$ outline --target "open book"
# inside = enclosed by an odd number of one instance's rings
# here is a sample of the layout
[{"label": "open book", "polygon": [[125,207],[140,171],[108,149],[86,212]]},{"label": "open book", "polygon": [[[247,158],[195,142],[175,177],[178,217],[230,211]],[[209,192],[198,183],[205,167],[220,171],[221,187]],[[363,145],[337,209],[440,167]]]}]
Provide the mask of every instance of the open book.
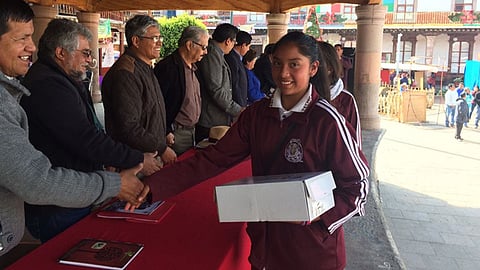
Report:
[{"label": "open book", "polygon": [[106,240],[92,239],[83,239],[59,259],[60,263],[65,264],[90,267],[105,269],[125,269],[130,262],[136,257],[143,248],[143,244],[135,243]]},{"label": "open book", "polygon": [[170,211],[173,207],[174,203],[163,201],[158,201],[150,203],[149,202],[145,202],[138,208],[131,212],[124,210],[125,202],[115,200],[108,204],[100,210],[97,214],[97,216],[102,218],[123,219],[134,222],[151,223],[157,223],[161,221]]}]

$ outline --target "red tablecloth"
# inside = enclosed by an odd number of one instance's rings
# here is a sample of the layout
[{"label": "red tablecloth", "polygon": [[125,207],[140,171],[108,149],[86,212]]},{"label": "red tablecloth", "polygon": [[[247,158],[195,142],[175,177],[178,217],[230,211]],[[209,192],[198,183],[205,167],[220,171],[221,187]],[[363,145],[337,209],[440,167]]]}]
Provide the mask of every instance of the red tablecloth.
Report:
[{"label": "red tablecloth", "polygon": [[[10,270],[17,269],[82,269],[81,267],[64,265],[57,262],[58,258],[83,238],[93,238],[144,243],[144,249],[127,268],[131,269],[143,269],[187,270],[194,269],[198,270],[233,269],[238,270],[251,268],[247,260],[251,243],[245,231],[246,223],[219,223],[216,205],[214,201],[214,187],[221,184],[251,175],[251,164],[248,159],[218,176],[210,179],[168,200],[177,204],[159,224],[146,224],[98,218],[93,213],[53,239],[42,245],[9,267]],[[186,155],[192,155],[188,151]]]}]

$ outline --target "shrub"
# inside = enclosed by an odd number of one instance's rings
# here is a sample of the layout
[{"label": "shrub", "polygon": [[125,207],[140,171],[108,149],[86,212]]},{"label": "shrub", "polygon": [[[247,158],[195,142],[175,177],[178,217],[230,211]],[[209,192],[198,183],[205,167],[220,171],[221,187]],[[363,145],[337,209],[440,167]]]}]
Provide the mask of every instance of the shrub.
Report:
[{"label": "shrub", "polygon": [[159,22],[161,30],[161,34],[164,38],[160,56],[160,58],[167,56],[175,51],[178,47],[178,41],[184,28],[191,25],[195,25],[200,27],[206,30],[206,27],[201,20],[197,19],[193,16],[184,14],[178,16],[170,18],[162,17],[156,20]]}]

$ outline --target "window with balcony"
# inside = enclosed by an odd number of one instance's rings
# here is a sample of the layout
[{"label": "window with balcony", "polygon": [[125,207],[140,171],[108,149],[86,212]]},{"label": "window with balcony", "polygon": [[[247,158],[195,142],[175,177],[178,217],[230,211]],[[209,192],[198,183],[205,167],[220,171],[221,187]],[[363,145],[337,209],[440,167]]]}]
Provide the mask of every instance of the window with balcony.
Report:
[{"label": "window with balcony", "polygon": [[292,10],[290,13],[290,24],[295,25],[303,25],[305,21],[307,13],[307,9],[305,8],[300,8],[297,10]]},{"label": "window with balcony", "polygon": [[413,43],[410,41],[401,41],[400,54],[400,63],[407,63],[411,60],[412,54]]},{"label": "window with balcony", "polygon": [[473,10],[473,1],[475,0],[455,0],[455,4],[454,9],[456,12],[466,11],[470,11]]},{"label": "window with balcony", "polygon": [[400,21],[413,22],[414,20],[414,13],[415,9],[414,8],[414,4],[415,0],[398,0],[396,10],[395,17],[396,21]]},{"label": "window with balcony", "polygon": [[450,71],[451,73],[462,74],[464,73],[465,66],[467,61],[469,57],[469,43],[467,42],[462,41],[452,42],[452,52],[450,64]]},{"label": "window with balcony", "polygon": [[356,5],[346,4],[343,7],[343,17],[347,18],[347,21],[355,21],[357,18],[355,11]]}]

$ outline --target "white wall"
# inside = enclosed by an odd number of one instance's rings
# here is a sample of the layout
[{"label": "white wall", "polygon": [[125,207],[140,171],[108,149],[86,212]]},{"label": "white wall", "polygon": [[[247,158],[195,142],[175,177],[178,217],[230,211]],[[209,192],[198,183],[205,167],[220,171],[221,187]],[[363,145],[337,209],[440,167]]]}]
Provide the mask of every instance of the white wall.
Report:
[{"label": "white wall", "polygon": [[421,64],[425,64],[426,62],[426,58],[425,58],[427,54],[426,49],[426,40],[425,36],[419,35],[418,34],[417,39],[415,51],[415,56],[414,54],[415,58],[416,56],[415,63]]},{"label": "white wall", "polygon": [[479,34],[475,36],[474,43],[472,59],[470,60],[473,60],[480,61],[480,34]]},{"label": "white wall", "polygon": [[441,66],[446,65],[448,65],[448,59],[449,45],[448,40],[449,38],[447,34],[442,34],[435,37],[432,64],[435,65]]},{"label": "white wall", "polygon": [[417,0],[416,3],[416,12],[435,11],[451,11],[452,9],[452,1],[454,0]]},{"label": "white wall", "polygon": [[[383,35],[382,48],[382,52],[385,53],[393,53],[393,38],[392,34],[388,33],[384,33]],[[392,54],[392,58],[393,60],[393,56]]]}]

